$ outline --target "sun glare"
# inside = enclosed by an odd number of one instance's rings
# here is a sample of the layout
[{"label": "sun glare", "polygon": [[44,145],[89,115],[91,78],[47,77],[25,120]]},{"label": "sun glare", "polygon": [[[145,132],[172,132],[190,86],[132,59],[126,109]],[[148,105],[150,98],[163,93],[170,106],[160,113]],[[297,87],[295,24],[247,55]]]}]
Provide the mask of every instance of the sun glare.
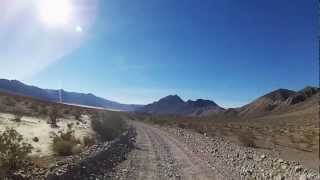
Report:
[{"label": "sun glare", "polygon": [[48,25],[57,26],[66,25],[69,23],[72,16],[72,7],[70,1],[71,0],[43,0],[39,1],[39,14],[42,21]]}]

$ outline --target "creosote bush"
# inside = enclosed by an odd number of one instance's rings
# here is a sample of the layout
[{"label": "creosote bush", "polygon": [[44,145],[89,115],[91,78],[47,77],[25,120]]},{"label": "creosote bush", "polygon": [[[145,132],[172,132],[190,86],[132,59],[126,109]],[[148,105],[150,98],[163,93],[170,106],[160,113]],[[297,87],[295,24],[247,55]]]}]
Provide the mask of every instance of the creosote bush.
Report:
[{"label": "creosote bush", "polygon": [[51,125],[51,126],[55,128],[55,127],[59,127],[57,125],[57,122],[59,117],[60,119],[61,115],[57,109],[55,108],[51,110],[49,116],[49,122]]},{"label": "creosote bush", "polygon": [[54,152],[58,155],[62,156],[66,156],[76,154],[80,152],[81,151],[79,146],[81,145],[80,140],[75,137],[74,130],[71,129],[70,126],[66,132],[60,132],[59,135],[55,135],[55,136],[53,139],[52,147]]},{"label": "creosote bush", "polygon": [[97,134],[99,138],[103,141],[110,141],[117,137],[122,133],[124,132],[126,128],[126,124],[121,115],[116,113],[111,113],[101,112],[96,114],[91,117],[92,121],[91,125],[93,129]]},{"label": "creosote bush", "polygon": [[81,111],[77,110],[74,110],[72,113],[76,120],[82,121],[81,120]]},{"label": "creosote bush", "polygon": [[7,128],[4,132],[0,132],[0,177],[5,177],[10,170],[16,170],[19,168],[23,161],[33,148],[30,144],[23,142],[23,136],[20,134],[15,130],[11,128]]},{"label": "creosote bush", "polygon": [[14,111],[14,116],[13,120],[16,122],[21,122],[21,120],[23,116],[23,115],[22,111],[18,110],[16,111]]}]

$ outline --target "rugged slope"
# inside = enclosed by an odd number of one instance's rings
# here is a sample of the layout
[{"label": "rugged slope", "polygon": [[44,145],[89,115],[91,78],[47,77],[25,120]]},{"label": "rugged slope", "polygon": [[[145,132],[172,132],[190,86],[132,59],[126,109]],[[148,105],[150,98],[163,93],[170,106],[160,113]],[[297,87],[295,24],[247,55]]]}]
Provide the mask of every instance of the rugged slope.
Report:
[{"label": "rugged slope", "polygon": [[170,114],[188,116],[202,116],[207,115],[211,113],[215,113],[222,112],[224,109],[215,103],[215,102],[208,100],[199,99],[195,101],[189,100],[185,102],[177,95],[170,95],[168,96],[163,98],[151,104],[147,105],[140,109],[139,110],[140,112],[144,112],[154,114]]},{"label": "rugged slope", "polygon": [[58,90],[42,89],[35,86],[30,86],[16,80],[12,80],[0,79],[0,91],[10,93],[27,96],[35,98],[42,100],[54,102],[60,102],[60,92],[64,103],[76,104],[88,106],[101,107],[109,109],[113,109],[127,111],[131,111],[141,107],[140,105],[131,105],[123,104],[116,102],[104,99],[105,98],[98,97],[92,94],[88,94],[72,92],[68,92],[63,90]]},{"label": "rugged slope", "polygon": [[264,116],[272,113],[276,113],[290,111],[290,109],[295,108],[293,107],[301,106],[311,98],[315,98],[319,93],[319,89],[315,87],[307,87],[299,91],[294,91],[286,89],[279,89],[269,93],[240,108],[237,108],[236,111],[237,111],[239,116],[250,117]]}]

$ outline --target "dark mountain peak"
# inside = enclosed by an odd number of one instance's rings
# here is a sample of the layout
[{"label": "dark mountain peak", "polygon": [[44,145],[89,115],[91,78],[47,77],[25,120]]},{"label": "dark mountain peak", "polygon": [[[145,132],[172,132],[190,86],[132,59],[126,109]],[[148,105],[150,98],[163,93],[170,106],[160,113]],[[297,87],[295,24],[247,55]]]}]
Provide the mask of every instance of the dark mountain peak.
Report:
[{"label": "dark mountain peak", "polygon": [[158,103],[162,103],[166,102],[164,103],[177,104],[182,104],[185,102],[177,95],[170,95],[168,96],[167,96],[159,100]]},{"label": "dark mountain peak", "polygon": [[151,113],[156,114],[174,114],[188,116],[201,116],[206,115],[210,113],[214,113],[219,112],[225,110],[212,101],[208,100],[200,99],[194,100],[196,101],[189,100],[186,102],[181,99],[178,95],[169,95],[151,104],[147,105],[139,110],[139,111]]},{"label": "dark mountain peak", "polygon": [[289,97],[295,94],[296,92],[291,90],[285,89],[279,89],[274,91],[273,91],[263,96],[263,97],[268,98],[274,101],[283,101],[287,99]]},{"label": "dark mountain peak", "polygon": [[195,107],[205,107],[214,106],[218,106],[216,103],[210,100],[200,99],[195,100],[197,101],[188,100],[187,103],[188,104]]}]

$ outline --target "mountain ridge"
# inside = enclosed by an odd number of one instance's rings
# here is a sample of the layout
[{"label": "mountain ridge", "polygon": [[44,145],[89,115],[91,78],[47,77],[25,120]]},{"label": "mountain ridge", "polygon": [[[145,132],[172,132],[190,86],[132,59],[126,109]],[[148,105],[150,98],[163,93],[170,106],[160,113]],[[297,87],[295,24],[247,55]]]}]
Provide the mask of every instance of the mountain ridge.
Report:
[{"label": "mountain ridge", "polygon": [[91,93],[84,93],[72,92],[66,91],[62,89],[55,90],[49,89],[43,89],[36,86],[30,85],[25,84],[17,80],[0,79],[0,91],[21,95],[27,96],[35,98],[42,100],[53,102],[60,102],[60,97],[59,93],[61,93],[61,98],[62,96],[63,103],[67,103],[76,104],[95,107],[118,110],[127,111],[133,111],[137,109],[137,108],[141,108],[142,105],[124,104],[113,101],[108,100],[97,96]]},{"label": "mountain ridge", "polygon": [[206,115],[210,113],[219,112],[225,110],[214,102],[210,100],[198,99],[194,101],[192,100],[185,101],[181,99],[178,95],[169,95],[159,100],[145,106],[138,110],[141,112],[145,112],[153,114],[175,114],[179,115],[196,116],[202,116]]}]

